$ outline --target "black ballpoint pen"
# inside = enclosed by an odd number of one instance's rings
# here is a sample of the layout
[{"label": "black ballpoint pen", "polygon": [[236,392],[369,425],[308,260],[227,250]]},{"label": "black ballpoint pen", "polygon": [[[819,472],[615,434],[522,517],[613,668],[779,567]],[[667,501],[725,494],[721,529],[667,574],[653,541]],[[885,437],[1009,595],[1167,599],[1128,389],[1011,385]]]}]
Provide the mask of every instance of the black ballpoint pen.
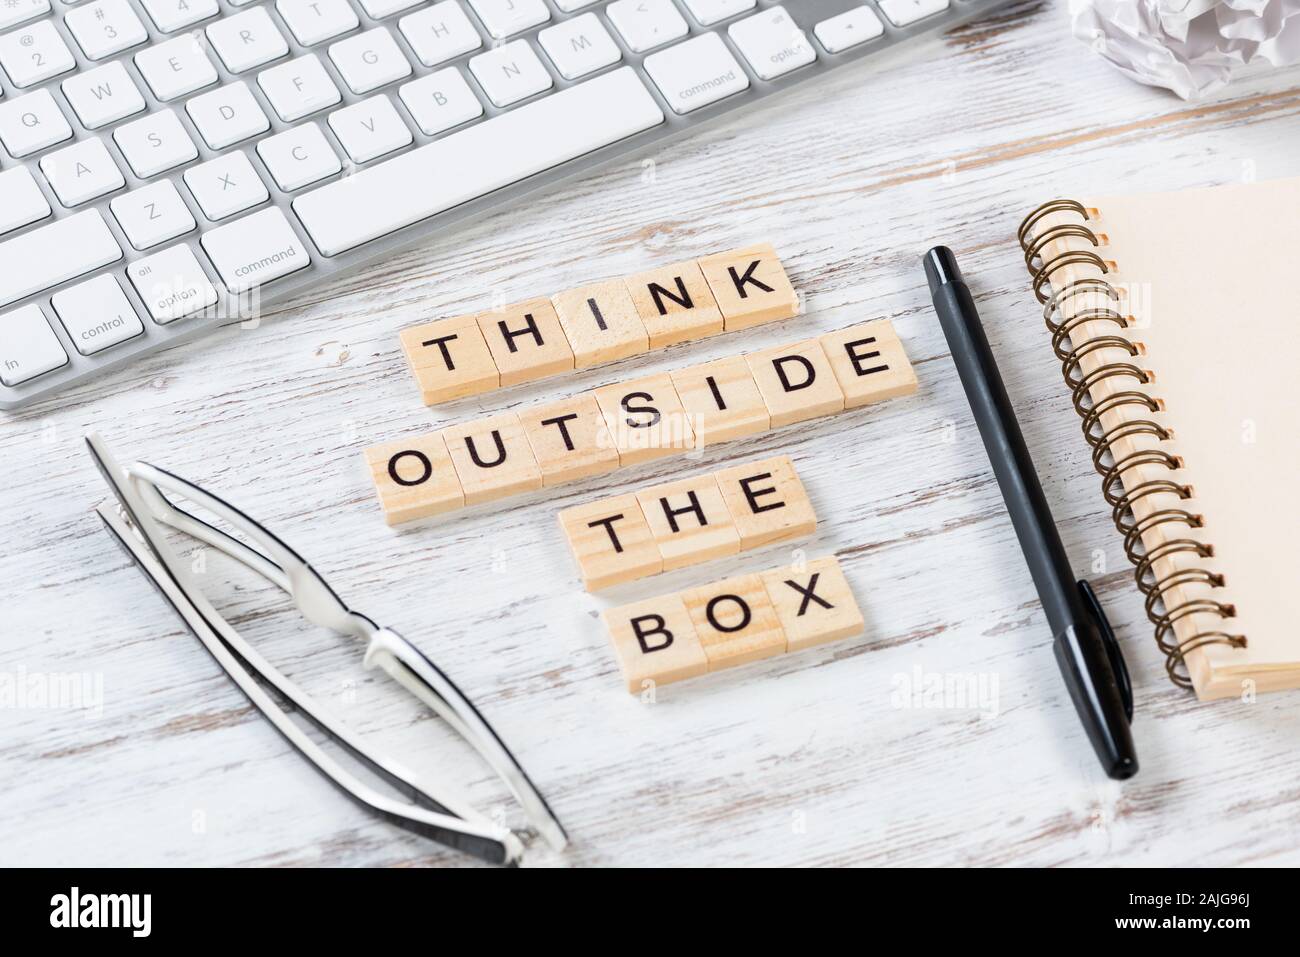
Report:
[{"label": "black ballpoint pen", "polygon": [[946,246],[932,248],[924,257],[924,267],[937,313],[1054,638],[1054,652],[1075,707],[1104,770],[1111,778],[1124,779],[1135,775],[1139,767],[1131,734],[1132,697],[1128,674],[1120,650],[1095,594],[1085,581],[1076,582],[969,291],[954,256]]}]

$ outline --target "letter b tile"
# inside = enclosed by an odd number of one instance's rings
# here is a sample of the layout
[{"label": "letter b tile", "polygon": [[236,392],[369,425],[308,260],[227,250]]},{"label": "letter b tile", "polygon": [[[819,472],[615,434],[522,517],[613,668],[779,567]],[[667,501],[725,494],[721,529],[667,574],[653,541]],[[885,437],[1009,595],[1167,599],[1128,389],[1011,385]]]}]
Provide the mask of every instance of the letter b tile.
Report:
[{"label": "letter b tile", "polygon": [[646,682],[665,684],[706,674],[709,664],[681,595],[671,594],[604,611],[604,618],[629,692],[636,694],[646,689]]}]

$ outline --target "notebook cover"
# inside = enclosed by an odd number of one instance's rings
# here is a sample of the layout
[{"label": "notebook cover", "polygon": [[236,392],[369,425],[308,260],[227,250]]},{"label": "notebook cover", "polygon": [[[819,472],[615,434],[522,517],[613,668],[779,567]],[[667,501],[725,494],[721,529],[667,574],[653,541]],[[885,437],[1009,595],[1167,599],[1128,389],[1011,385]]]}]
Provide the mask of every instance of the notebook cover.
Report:
[{"label": "notebook cover", "polygon": [[[1174,475],[1193,489],[1192,500],[1146,501],[1146,512],[1175,505],[1203,518],[1201,529],[1168,524],[1142,536],[1146,551],[1172,538],[1193,538],[1213,548],[1212,557],[1180,555],[1156,565],[1156,574],[1199,564],[1224,576],[1223,588],[1185,590],[1183,598],[1207,594],[1236,611],[1232,618],[1197,613],[1174,625],[1179,639],[1211,629],[1246,637],[1245,648],[1215,642],[1188,653],[1186,664],[1201,698],[1238,696],[1256,691],[1300,687],[1300,621],[1294,609],[1300,577],[1300,518],[1293,497],[1300,474],[1300,307],[1296,279],[1300,274],[1300,178],[1160,194],[1081,198],[1094,212],[1086,225],[1103,239],[1095,251],[1111,265],[1104,278],[1123,292],[1122,308],[1138,321],[1122,333],[1144,351],[1137,358],[1109,349],[1109,360],[1129,360],[1152,372],[1155,380],[1142,388],[1164,405],[1152,418],[1173,431],[1159,446],[1177,456],[1184,466],[1176,472],[1140,466],[1122,475],[1126,490],[1155,475]],[[1113,389],[1134,387],[1114,379],[1092,390],[1094,401]],[[1052,279],[1054,286],[1097,270],[1070,269]],[[1077,237],[1060,244],[1071,249],[1093,248]],[[1124,446],[1138,449],[1151,437],[1136,436]],[[1113,325],[1093,333],[1115,333]]]}]

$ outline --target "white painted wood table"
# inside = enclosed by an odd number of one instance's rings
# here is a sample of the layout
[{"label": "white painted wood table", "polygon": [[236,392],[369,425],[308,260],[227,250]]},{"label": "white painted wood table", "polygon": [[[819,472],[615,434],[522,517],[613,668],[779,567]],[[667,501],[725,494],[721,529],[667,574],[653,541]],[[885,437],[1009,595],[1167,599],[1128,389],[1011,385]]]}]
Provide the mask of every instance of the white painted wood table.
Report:
[{"label": "white painted wood table", "polygon": [[[1293,693],[1202,705],[1167,682],[1032,298],[1013,233],[1030,206],[1054,196],[1183,187],[1300,174],[1300,69],[1252,76],[1198,106],[1129,82],[1070,36],[1065,4],[1024,3],[920,46],[893,66],[849,70],[659,153],[479,223],[280,309],[257,329],[230,328],[1,422],[3,668],[9,676],[85,673],[102,682],[102,706],[85,711],[35,706],[0,708],[5,800],[0,805],[2,864],[443,865],[464,859],[364,814],[322,781],[251,708],[104,531],[90,509],[107,496],[80,439],[95,428],[123,459],[144,458],[202,483],[268,523],[313,562],[353,605],[412,638],[472,695],[525,764],[573,835],[568,853],[535,852],[535,864],[1300,864],[1300,697]],[[364,446],[468,417],[886,316],[897,326],[921,379],[918,395],[582,483],[545,495],[395,532],[384,525],[360,457]],[[781,546],[592,597],[582,592],[554,516],[558,508],[684,474],[782,452],[794,456],[822,522],[806,553],[839,555],[867,614],[865,637],[662,689],[653,705],[626,694],[597,615],[603,606],[789,561]],[[802,318],[444,407],[423,408],[398,350],[397,330],[418,321],[483,308],[495,293],[517,299],[762,239],[776,243],[807,306]],[[1057,674],[1045,622],[929,302],[918,257],[937,241],[961,255],[1074,565],[1100,586],[1135,676],[1141,774],[1122,785],[1102,776]],[[359,663],[360,649],[302,626],[287,604],[211,555],[198,555],[214,595],[270,658],[372,738],[432,774],[462,783],[480,806],[513,815],[502,789],[429,717]],[[928,674],[983,676],[988,697],[964,707],[903,707],[907,683]]]}]

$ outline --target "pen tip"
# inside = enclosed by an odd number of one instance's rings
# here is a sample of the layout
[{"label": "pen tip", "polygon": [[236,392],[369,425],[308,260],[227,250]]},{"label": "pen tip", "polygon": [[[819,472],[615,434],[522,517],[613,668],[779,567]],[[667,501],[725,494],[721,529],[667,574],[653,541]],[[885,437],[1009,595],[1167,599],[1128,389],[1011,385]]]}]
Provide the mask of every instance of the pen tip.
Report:
[{"label": "pen tip", "polygon": [[1118,758],[1112,765],[1108,772],[1108,776],[1116,780],[1124,780],[1133,777],[1138,771],[1139,767],[1136,757],[1130,755]]}]

